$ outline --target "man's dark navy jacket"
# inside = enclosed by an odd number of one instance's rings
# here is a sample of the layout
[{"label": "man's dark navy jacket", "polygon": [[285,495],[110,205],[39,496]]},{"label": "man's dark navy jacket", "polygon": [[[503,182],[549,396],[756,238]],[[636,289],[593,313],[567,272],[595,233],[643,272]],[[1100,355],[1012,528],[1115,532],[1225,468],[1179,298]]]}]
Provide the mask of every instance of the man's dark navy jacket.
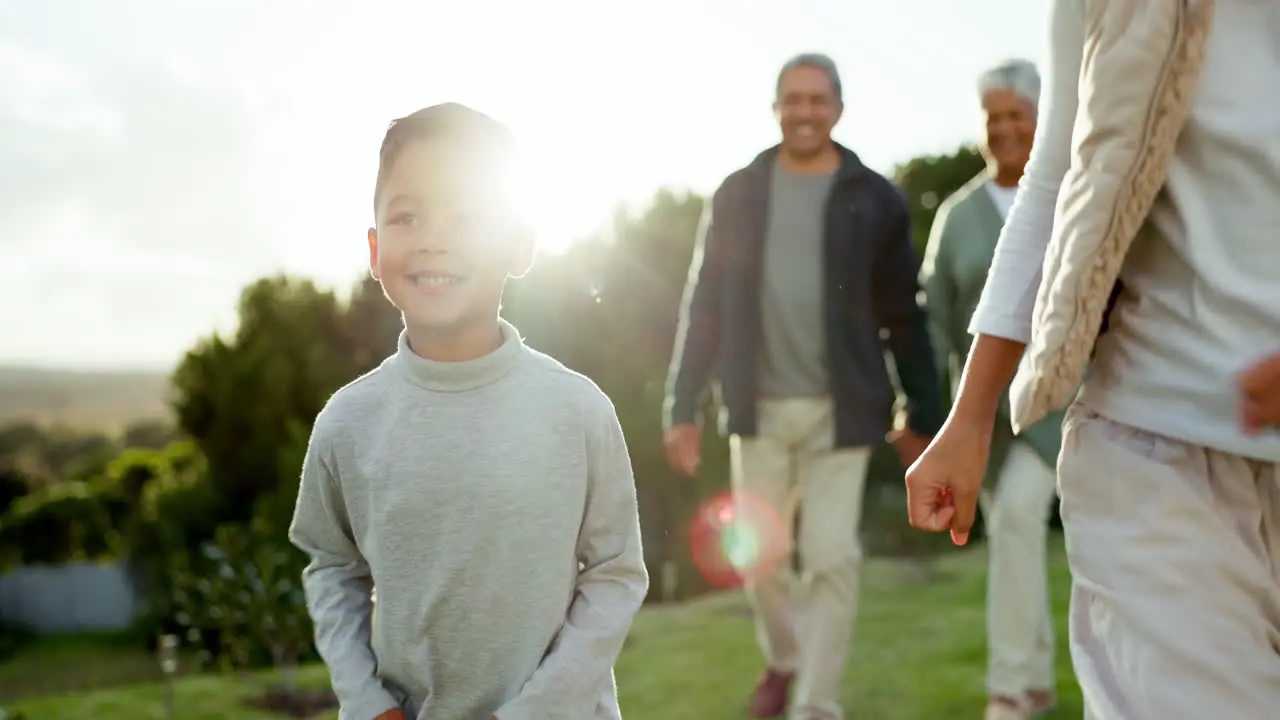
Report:
[{"label": "man's dark navy jacket", "polygon": [[[837,447],[865,446],[881,441],[890,425],[895,395],[885,362],[885,347],[891,352],[907,402],[909,427],[925,436],[936,434],[945,417],[939,376],[935,368],[918,281],[919,262],[913,247],[906,199],[890,181],[863,165],[854,152],[837,145],[843,158],[827,202],[824,229],[824,321]],[[761,278],[772,171],[778,147],[761,153],[750,165],[730,175],[713,195],[709,215],[693,257],[668,384],[666,424],[694,423],[702,392],[713,378],[718,382],[722,432],[753,437],[757,430],[757,364],[761,340]]]}]

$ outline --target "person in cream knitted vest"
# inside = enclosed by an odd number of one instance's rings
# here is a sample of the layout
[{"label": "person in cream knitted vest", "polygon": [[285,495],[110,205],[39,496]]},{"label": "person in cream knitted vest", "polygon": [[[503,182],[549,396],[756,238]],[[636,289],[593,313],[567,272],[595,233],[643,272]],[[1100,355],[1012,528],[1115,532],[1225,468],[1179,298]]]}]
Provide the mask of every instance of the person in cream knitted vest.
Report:
[{"label": "person in cream knitted vest", "polygon": [[1070,647],[1089,719],[1154,720],[1275,717],[1280,711],[1280,415],[1280,159],[1280,5],[1262,0],[1053,0],[1047,82],[1032,159],[997,249],[992,269],[970,329],[977,334],[948,424],[909,473],[909,513],[918,527],[967,537],[996,407],[1011,378],[1013,428],[1025,427],[1071,401],[1058,468],[1062,515],[1073,578]]}]

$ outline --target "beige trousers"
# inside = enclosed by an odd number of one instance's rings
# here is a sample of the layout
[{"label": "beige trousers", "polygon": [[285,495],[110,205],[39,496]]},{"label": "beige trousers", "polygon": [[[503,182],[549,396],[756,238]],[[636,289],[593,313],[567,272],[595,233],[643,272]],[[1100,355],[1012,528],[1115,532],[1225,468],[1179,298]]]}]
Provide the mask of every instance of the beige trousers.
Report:
[{"label": "beige trousers", "polygon": [[834,450],[833,407],[825,398],[797,398],[760,401],[757,437],[731,437],[732,482],[735,493],[749,493],[768,503],[778,514],[791,539],[797,507],[802,515],[798,544],[802,573],[797,579],[786,565],[771,577],[747,584],[746,591],[755,613],[758,640],[769,668],[795,674],[790,717],[805,720],[838,720],[843,717],[839,702],[840,687],[853,629],[862,552],[858,533],[870,447]]},{"label": "beige trousers", "polygon": [[988,668],[987,688],[990,694],[1021,700],[1029,690],[1053,690],[1056,686],[1054,670],[1055,632],[1049,600],[1046,561],[1048,522],[1056,489],[1056,474],[1027,443],[1015,440],[1011,445],[993,492],[983,492],[980,499],[985,520],[990,559],[989,566],[987,604]]},{"label": "beige trousers", "polygon": [[1085,698],[1085,717],[1095,720],[1257,720],[1280,717],[1280,471],[1277,464],[1249,460],[1143,432],[1107,419],[1077,403],[1068,415],[1059,467],[1059,490],[1073,580],[1070,641],[1073,664]]}]

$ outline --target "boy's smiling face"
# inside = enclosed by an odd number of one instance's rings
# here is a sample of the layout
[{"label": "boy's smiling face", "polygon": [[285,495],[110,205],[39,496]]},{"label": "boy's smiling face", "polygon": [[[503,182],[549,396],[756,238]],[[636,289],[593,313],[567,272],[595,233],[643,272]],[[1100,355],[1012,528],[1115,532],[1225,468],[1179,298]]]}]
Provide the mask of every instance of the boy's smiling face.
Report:
[{"label": "boy's smiling face", "polygon": [[409,140],[400,150],[387,173],[377,201],[376,229],[369,231],[370,268],[391,302],[402,312],[408,329],[439,338],[463,336],[495,322],[506,278],[524,275],[532,261],[533,246],[531,233],[514,206],[508,181],[504,183],[505,163],[453,134]]}]

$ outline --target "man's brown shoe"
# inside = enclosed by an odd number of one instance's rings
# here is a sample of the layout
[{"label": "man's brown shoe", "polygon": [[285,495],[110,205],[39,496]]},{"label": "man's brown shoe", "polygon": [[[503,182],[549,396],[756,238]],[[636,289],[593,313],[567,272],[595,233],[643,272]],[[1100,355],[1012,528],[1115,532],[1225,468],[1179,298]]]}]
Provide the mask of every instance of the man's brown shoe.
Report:
[{"label": "man's brown shoe", "polygon": [[1057,708],[1057,699],[1054,690],[1032,690],[1027,692],[1027,698],[1030,709],[1032,715],[1037,717],[1048,713]]},{"label": "man's brown shoe", "polygon": [[752,717],[761,719],[776,718],[783,715],[787,707],[793,674],[767,669],[757,685],[751,698],[750,709]]}]

